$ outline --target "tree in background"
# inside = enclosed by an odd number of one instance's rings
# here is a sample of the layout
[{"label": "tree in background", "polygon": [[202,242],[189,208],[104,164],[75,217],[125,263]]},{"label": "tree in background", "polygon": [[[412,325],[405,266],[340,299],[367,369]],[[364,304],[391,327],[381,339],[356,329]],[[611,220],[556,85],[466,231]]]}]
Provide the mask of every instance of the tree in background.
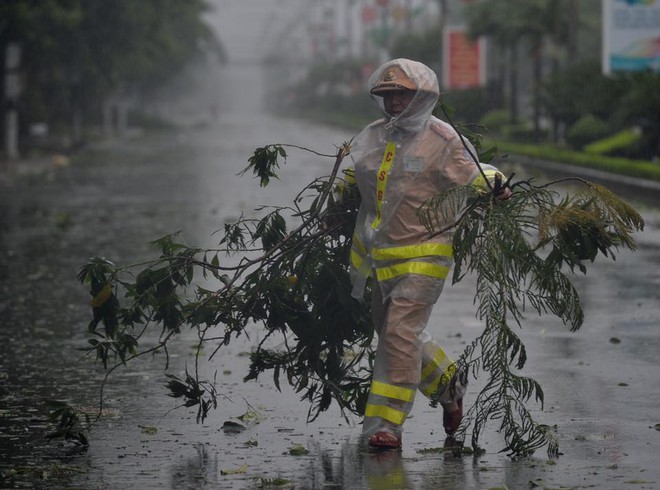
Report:
[{"label": "tree in background", "polygon": [[542,84],[540,98],[543,108],[552,118],[569,127],[573,124],[582,116],[591,114],[605,121],[609,119],[617,102],[629,88],[629,84],[624,77],[606,77],[602,75],[600,62],[595,60],[577,63],[548,77]]},{"label": "tree in background", "polygon": [[532,88],[534,132],[537,140],[540,134],[541,104],[540,95],[544,64],[549,60],[555,73],[563,63],[573,63],[578,57],[578,30],[586,26],[580,20],[586,10],[597,11],[597,5],[592,2],[583,2],[579,5],[573,0],[485,0],[469,4],[465,10],[469,32],[472,37],[489,36],[495,43],[509,53],[510,112],[514,123],[518,122],[519,110],[517,105],[519,69],[518,51],[522,46],[527,49],[532,65]]},{"label": "tree in background", "polygon": [[660,74],[648,72],[631,75],[632,82],[630,88],[622,97],[617,105],[616,117],[625,124],[639,127],[641,131],[641,157],[647,159],[660,159]]},{"label": "tree in background", "polygon": [[183,2],[172,0],[115,0],[111,2],[100,0],[3,0],[0,7],[0,48],[3,54],[8,43],[19,43],[22,53],[21,75],[23,87],[20,109],[23,135],[32,122],[45,122],[57,132],[70,132],[83,115],[87,118],[98,118],[102,100],[117,91],[129,89],[138,93],[148,90],[158,83],[179,72],[182,66],[206,47],[217,44],[210,30],[200,18],[207,7],[206,0],[190,0]]},{"label": "tree in background", "polygon": [[437,70],[440,64],[440,52],[438,45],[442,36],[440,26],[436,26],[422,32],[414,32],[406,33],[397,37],[390,48],[390,57],[395,58],[402,57],[419,61]]}]

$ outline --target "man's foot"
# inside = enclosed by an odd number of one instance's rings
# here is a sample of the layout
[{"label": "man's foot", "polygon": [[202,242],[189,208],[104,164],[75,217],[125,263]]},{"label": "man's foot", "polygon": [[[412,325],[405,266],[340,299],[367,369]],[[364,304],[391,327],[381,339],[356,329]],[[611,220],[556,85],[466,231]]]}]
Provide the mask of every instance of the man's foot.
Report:
[{"label": "man's foot", "polygon": [[452,436],[459,426],[462,420],[463,412],[462,397],[454,402],[443,404],[443,426],[448,436]]},{"label": "man's foot", "polygon": [[379,431],[374,434],[369,438],[368,443],[371,448],[382,450],[387,450],[400,449],[402,444],[401,437],[386,431]]}]

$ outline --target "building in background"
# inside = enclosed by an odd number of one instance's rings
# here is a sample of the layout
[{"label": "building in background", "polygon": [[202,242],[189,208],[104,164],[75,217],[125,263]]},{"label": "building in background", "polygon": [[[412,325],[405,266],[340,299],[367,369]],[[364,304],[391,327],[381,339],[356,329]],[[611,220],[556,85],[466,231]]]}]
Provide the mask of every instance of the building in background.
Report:
[{"label": "building in background", "polygon": [[480,38],[475,41],[469,40],[465,26],[446,26],[443,33],[442,84],[444,90],[459,90],[486,86],[486,38]]}]

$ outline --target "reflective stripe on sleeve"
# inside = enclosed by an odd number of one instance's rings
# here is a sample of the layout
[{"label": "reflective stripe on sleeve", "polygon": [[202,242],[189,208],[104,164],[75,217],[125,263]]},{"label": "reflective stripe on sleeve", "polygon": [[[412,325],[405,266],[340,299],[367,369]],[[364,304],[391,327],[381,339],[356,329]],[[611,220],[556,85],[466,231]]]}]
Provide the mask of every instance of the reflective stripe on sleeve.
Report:
[{"label": "reflective stripe on sleeve", "polygon": [[350,258],[351,264],[355,269],[360,269],[361,266],[363,261],[363,257],[357,252],[353,249],[352,249],[350,254]]},{"label": "reflective stripe on sleeve", "polygon": [[353,185],[357,183],[355,176],[355,171],[353,167],[349,167],[351,168],[348,168],[343,171],[345,180],[348,185]]},{"label": "reflective stripe on sleeve", "polygon": [[366,249],[356,234],[354,234],[352,240],[352,245],[350,253],[350,261],[352,266],[357,269],[360,269],[363,262],[364,258],[367,254]]},{"label": "reflective stripe on sleeve", "polygon": [[370,391],[372,394],[390,398],[407,402],[413,402],[415,395],[415,390],[403,387],[397,386],[374,380],[371,385]]},{"label": "reflective stripe on sleeve", "polygon": [[361,255],[366,255],[367,251],[364,245],[360,240],[357,234],[354,234],[352,240],[352,245],[354,249],[358,251]]},{"label": "reflective stripe on sleeve", "polygon": [[488,170],[484,170],[483,175],[481,173],[472,181],[472,185],[476,187],[484,189],[488,187],[485,181],[484,174],[490,182],[494,182],[495,176],[498,174],[502,175],[499,171],[490,169],[486,169]]},{"label": "reflective stripe on sleeve", "polygon": [[388,267],[376,268],[376,274],[378,281],[383,281],[407,274],[416,274],[428,276],[444,280],[450,271],[449,267],[439,265],[427,262],[408,261],[403,263],[397,264]]}]

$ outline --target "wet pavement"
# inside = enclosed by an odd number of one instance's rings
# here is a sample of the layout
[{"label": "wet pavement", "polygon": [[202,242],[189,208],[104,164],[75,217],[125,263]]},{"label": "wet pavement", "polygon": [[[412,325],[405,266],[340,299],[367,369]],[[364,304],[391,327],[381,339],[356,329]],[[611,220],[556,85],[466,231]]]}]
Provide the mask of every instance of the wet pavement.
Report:
[{"label": "wet pavement", "polygon": [[[43,435],[53,429],[45,419],[48,399],[66,400],[91,411],[97,402],[101,370],[83,356],[90,313],[88,293],[76,282],[77,269],[91,256],[104,256],[123,265],[152,256],[148,242],[179,229],[189,245],[213,246],[217,240],[212,232],[261,204],[286,204],[303,185],[329,172],[334,161],[292,150],[279,180],[264,190],[250,176],[238,177],[255,147],[270,143],[292,143],[328,153],[353,135],[348,131],[300,121],[282,119],[263,111],[263,74],[257,64],[243,63],[220,69],[212,85],[200,88],[196,94],[215,93],[221,110],[216,118],[204,107],[205,99],[193,97],[169,107],[186,126],[168,132],[98,143],[66,165],[51,165],[14,172],[0,180],[0,470],[0,488],[150,489],[211,488],[384,489],[435,489],[546,488],[651,489],[660,487],[660,469],[658,465],[660,386],[657,353],[660,349],[660,202],[630,194],[629,199],[646,217],[646,231],[637,235],[639,251],[619,253],[615,262],[598,259],[586,276],[574,276],[587,315],[583,328],[572,334],[554,318],[529,315],[520,334],[529,352],[525,373],[539,380],[545,392],[545,410],[533,409],[537,420],[557,426],[561,457],[549,460],[542,451],[528,459],[514,462],[499,452],[505,445],[492,424],[481,442],[487,453],[478,457],[450,458],[436,451],[443,443],[440,413],[419,399],[406,426],[403,453],[368,454],[359,449],[359,419],[345,421],[334,408],[311,424],[306,424],[307,405],[284,387],[280,394],[266,378],[243,384],[248,361],[245,354],[258,339],[233,343],[208,369],[218,371],[218,391],[227,397],[203,424],[195,424],[195,411],[173,410],[177,402],[165,395],[163,358],[147,359],[116,372],[106,390],[106,412],[89,435],[90,447],[82,452],[70,443],[48,442]],[[446,289],[433,315],[430,330],[455,357],[480,332],[481,324],[474,318],[473,285],[469,279]],[[195,339],[183,336],[171,354],[169,373],[181,375],[192,360]],[[225,431],[222,424],[249,412],[257,416],[243,431]],[[473,382],[466,400],[469,404],[480,386]],[[300,445],[309,452],[299,456],[290,453]]]},{"label": "wet pavement", "polygon": [[[45,420],[47,399],[62,399],[91,410],[97,400],[101,371],[82,355],[89,318],[88,294],[76,281],[76,270],[89,256],[98,255],[126,265],[151,255],[147,242],[179,229],[188,244],[214,245],[213,231],[259,204],[283,204],[306,183],[329,172],[333,161],[293,150],[278,182],[263,190],[253,178],[237,176],[255,147],[269,143],[295,143],[328,153],[352,135],[347,131],[266,115],[259,106],[260,72],[257,65],[244,65],[220,72],[219,97],[226,102],[219,118],[160,134],[100,143],[65,166],[50,166],[35,174],[23,172],[4,178],[0,195],[1,230],[0,291],[0,470],[5,476],[0,488],[211,488],[248,489],[288,480],[288,488],[404,489],[563,488],[658,488],[660,473],[657,463],[660,386],[658,367],[660,304],[660,215],[656,202],[631,200],[646,216],[647,229],[638,235],[639,252],[621,252],[615,262],[598,259],[586,276],[574,276],[586,310],[586,322],[578,333],[570,333],[553,318],[530,315],[521,333],[530,357],[525,372],[538,380],[545,390],[546,408],[534,412],[539,421],[558,426],[561,457],[549,461],[542,452],[527,460],[512,461],[499,452],[504,442],[491,425],[482,442],[487,453],[477,458],[449,459],[433,450],[442,444],[439,414],[420,398],[407,425],[402,454],[364,454],[358,446],[359,420],[346,421],[333,409],[313,424],[306,424],[307,405],[289,392],[279,393],[266,378],[245,385],[241,380],[246,371],[249,343],[232,344],[209,368],[218,370],[218,390],[228,397],[203,425],[195,424],[195,412],[174,409],[176,402],[165,395],[162,359],[149,359],[117,372],[107,389],[106,413],[90,434],[90,448],[80,453],[72,445],[43,439],[51,427]],[[455,357],[482,328],[474,316],[470,280],[445,290],[432,319],[431,330]],[[180,376],[192,358],[194,340],[182,338],[173,353],[169,372]],[[259,416],[242,432],[225,432],[223,423],[250,411]],[[248,100],[242,102],[235,87],[250,87]],[[304,455],[289,454],[299,444],[310,452]],[[477,381],[471,387],[472,395],[480,388]],[[235,95],[223,99],[223,90]]]}]

